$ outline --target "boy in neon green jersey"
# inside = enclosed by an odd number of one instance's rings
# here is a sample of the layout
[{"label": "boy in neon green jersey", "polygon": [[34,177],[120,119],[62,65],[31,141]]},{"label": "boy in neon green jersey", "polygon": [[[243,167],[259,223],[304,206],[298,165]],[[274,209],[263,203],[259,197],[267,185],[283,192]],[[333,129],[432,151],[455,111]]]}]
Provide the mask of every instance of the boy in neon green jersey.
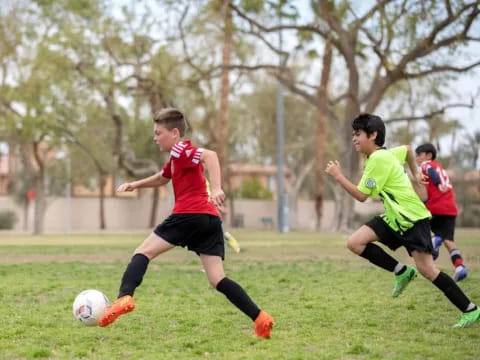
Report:
[{"label": "boy in neon green jersey", "polygon": [[332,177],[354,198],[363,202],[369,197],[379,197],[384,205],[385,213],[372,219],[353,233],[347,241],[347,247],[353,252],[377,266],[395,274],[395,285],[392,296],[397,298],[416,276],[417,270],[413,267],[400,263],[372,242],[379,241],[393,250],[403,246],[413,258],[419,272],[441,290],[448,299],[463,313],[455,328],[467,327],[480,319],[480,309],[465,295],[452,278],[437,269],[432,258],[433,247],[430,236],[429,220],[431,215],[415,192],[403,166],[406,161],[417,184],[422,182],[422,176],[418,171],[412,150],[407,146],[402,146],[388,150],[382,147],[385,141],[385,125],[380,117],[364,113],[353,120],[353,143],[357,151],[367,156],[362,177],[358,185],[354,185],[343,175],[338,161],[330,161],[327,165],[326,172]]}]

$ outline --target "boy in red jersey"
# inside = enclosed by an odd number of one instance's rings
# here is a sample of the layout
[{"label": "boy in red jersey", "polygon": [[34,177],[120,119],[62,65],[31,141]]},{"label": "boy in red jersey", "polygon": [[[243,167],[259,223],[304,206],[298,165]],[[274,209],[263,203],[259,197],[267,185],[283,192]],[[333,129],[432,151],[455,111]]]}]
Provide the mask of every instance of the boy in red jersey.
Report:
[{"label": "boy in red jersey", "polygon": [[438,257],[440,247],[443,242],[449,252],[451,260],[455,268],[454,280],[459,281],[467,277],[467,270],[463,262],[463,260],[454,240],[455,224],[456,217],[458,214],[453,187],[443,166],[439,163],[435,161],[437,150],[431,143],[426,143],[417,147],[415,151],[417,164],[421,167],[422,173],[428,177],[426,206],[432,214],[432,218],[430,221],[432,231],[435,235],[432,240],[434,247],[434,260]]},{"label": "boy in red jersey", "polygon": [[[137,188],[162,186],[172,180],[175,199],[175,204],[171,215],[152,232],[136,250],[122,277],[118,298],[98,321],[99,326],[106,326],[114,322],[119,316],[134,310],[135,306],[133,295],[136,288],[141,284],[149,262],[157,256],[177,246],[186,247],[199,255],[209,281],[214,288],[225,295],[233,304],[253,320],[255,336],[269,338],[274,321],[270,315],[259,309],[240,285],[225,276],[222,261],[224,257],[224,237],[220,218],[216,207],[223,207],[225,196],[221,186],[221,173],[217,154],[213,151],[196,147],[187,140],[182,140],[186,125],[183,113],[177,109],[167,108],[154,114],[154,139],[160,150],[170,153],[170,159],[159,173],[140,180],[120,185],[117,191],[132,191]],[[207,193],[206,180],[204,174],[204,165],[209,174],[211,186],[211,195]]]}]

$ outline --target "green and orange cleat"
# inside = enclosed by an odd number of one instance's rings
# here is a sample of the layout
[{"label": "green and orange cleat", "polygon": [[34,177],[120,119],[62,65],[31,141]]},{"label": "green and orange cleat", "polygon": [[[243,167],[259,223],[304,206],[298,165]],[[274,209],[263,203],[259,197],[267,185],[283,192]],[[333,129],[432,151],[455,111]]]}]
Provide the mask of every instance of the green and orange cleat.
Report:
[{"label": "green and orange cleat", "polygon": [[274,318],[264,311],[260,311],[260,312],[256,319],[255,318],[254,327],[255,336],[265,338],[267,339],[270,338],[271,331],[273,327],[274,323]]},{"label": "green and orange cleat", "polygon": [[102,315],[98,321],[98,325],[101,327],[107,326],[114,322],[118,317],[134,310],[136,305],[133,297],[129,295],[125,295],[125,296],[118,298],[112,305],[108,307],[104,314]]}]

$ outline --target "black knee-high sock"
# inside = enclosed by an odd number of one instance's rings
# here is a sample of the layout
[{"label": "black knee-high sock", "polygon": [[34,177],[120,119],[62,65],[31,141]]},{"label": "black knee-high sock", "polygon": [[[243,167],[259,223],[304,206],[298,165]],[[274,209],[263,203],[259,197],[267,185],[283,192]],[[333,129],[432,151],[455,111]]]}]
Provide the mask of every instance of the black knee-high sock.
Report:
[{"label": "black knee-high sock", "polygon": [[125,271],[123,275],[119,291],[119,298],[126,295],[130,295],[133,296],[135,289],[141,284],[144,275],[147,269],[149,261],[148,257],[142,254],[135,254],[132,258]]},{"label": "black knee-high sock", "polygon": [[216,289],[223,294],[238,308],[248,316],[254,321],[260,313],[260,310],[257,306],[251,299],[245,291],[240,285],[226,277],[217,284]]},{"label": "black knee-high sock", "polygon": [[453,279],[446,274],[441,271],[435,280],[433,280],[433,284],[442,291],[445,295],[460,311],[465,312],[475,309],[475,306],[468,298],[458,286]]},{"label": "black knee-high sock", "polygon": [[385,252],[382,248],[372,243],[368,243],[366,247],[360,256],[366,259],[372,263],[392,273],[399,262]]}]

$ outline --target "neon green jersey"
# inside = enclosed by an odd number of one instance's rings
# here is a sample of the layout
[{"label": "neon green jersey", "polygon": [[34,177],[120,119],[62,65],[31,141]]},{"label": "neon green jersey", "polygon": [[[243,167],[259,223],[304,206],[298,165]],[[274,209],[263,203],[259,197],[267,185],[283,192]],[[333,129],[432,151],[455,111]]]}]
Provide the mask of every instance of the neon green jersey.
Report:
[{"label": "neon green jersey", "polygon": [[380,197],[383,203],[385,209],[385,213],[381,215],[384,221],[395,231],[402,233],[412,227],[418,220],[431,218],[431,215],[414,190],[403,166],[406,160],[407,152],[407,146],[400,146],[389,150],[383,149],[376,150],[368,157],[365,163],[363,175],[357,187],[360,192],[372,197]]}]

